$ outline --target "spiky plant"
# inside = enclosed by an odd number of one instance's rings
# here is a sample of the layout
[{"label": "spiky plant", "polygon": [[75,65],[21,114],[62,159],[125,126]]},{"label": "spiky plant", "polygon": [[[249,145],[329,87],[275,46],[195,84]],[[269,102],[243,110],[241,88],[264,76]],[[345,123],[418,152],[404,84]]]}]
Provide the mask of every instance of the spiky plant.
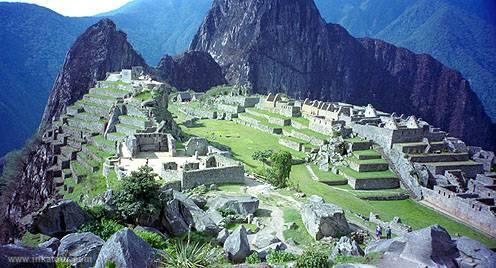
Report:
[{"label": "spiky plant", "polygon": [[218,262],[221,257],[219,251],[211,247],[209,243],[191,242],[190,240],[190,236],[189,234],[186,241],[182,240],[178,240],[173,246],[167,249],[163,255],[162,265],[163,267],[178,268],[200,268],[211,267],[213,264]]}]

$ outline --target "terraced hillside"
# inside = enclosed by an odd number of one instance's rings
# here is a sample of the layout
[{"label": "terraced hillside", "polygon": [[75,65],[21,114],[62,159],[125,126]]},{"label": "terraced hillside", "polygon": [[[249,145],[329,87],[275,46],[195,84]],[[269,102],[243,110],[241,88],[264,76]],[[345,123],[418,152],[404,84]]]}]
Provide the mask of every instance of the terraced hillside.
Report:
[{"label": "terraced hillside", "polygon": [[133,97],[133,88],[131,84],[120,81],[101,81],[93,88],[79,101],[67,108],[66,113],[54,124],[53,135],[53,145],[57,154],[55,159],[56,165],[52,168],[59,191],[62,196],[83,202],[103,193],[117,183],[115,173],[112,169],[104,176],[103,165],[117,153],[116,143],[123,140],[127,137],[143,130],[151,124],[147,114],[140,106],[143,99],[138,97]]}]

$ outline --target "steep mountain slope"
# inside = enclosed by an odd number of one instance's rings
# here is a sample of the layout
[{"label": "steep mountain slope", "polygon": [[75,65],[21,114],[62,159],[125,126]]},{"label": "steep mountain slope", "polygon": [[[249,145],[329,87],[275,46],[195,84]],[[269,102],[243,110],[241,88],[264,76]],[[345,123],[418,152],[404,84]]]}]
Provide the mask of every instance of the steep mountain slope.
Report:
[{"label": "steep mountain slope", "polygon": [[213,6],[192,42],[191,49],[209,52],[223,69],[229,82],[233,83],[250,84],[256,92],[275,91],[283,91],[295,97],[350,102],[357,104],[371,103],[381,110],[418,115],[435,125],[451,132],[451,134],[466,139],[469,143],[494,148],[494,129],[478,98],[471,90],[469,84],[458,72],[448,68],[428,55],[417,55],[405,49],[399,48],[379,40],[369,39],[355,39],[342,27],[336,24],[326,24],[312,0],[284,0],[267,1],[215,0]]},{"label": "steep mountain slope", "polygon": [[192,89],[196,91],[206,91],[212,87],[215,86],[226,83],[220,67],[207,52],[189,51],[174,57],[167,55],[162,58],[156,69],[158,80],[166,82],[180,90]]},{"label": "steep mountain slope", "polygon": [[96,81],[104,79],[107,72],[115,71],[134,66],[142,66],[148,68],[144,60],[133,48],[127,41],[127,37],[125,33],[117,30],[116,26],[110,19],[104,19],[87,29],[76,41],[67,54],[62,70],[58,75],[49,97],[48,102],[43,115],[42,124],[49,123],[60,115],[67,106],[82,98],[83,95],[87,93],[89,89],[95,85]]},{"label": "steep mountain slope", "polygon": [[496,2],[484,0],[467,1],[459,0],[419,0],[415,1],[405,0],[390,1],[386,0],[377,0],[373,1],[363,0],[315,0],[324,18],[329,22],[338,23],[344,26],[352,35],[361,37],[368,36],[375,37],[412,50],[418,53],[428,53],[445,64],[462,72],[463,76],[471,82],[472,87],[482,101],[490,116],[496,120]]},{"label": "steep mountain slope", "polygon": [[209,9],[211,5],[211,0],[197,0],[193,1],[175,0],[135,0],[116,10],[102,15],[111,19],[122,29],[127,33],[131,42],[136,49],[142,53],[145,59],[149,64],[156,65],[164,53],[175,55],[184,51],[188,46],[191,40]]},{"label": "steep mountain slope", "polygon": [[[102,80],[107,72],[115,71],[137,65],[144,65],[144,61],[127,41],[126,36],[123,32],[117,30],[115,25],[112,21],[105,19],[92,26],[80,36],[67,54],[63,68],[59,74],[51,93],[49,102],[46,108],[42,124],[46,126],[63,111],[66,106],[74,102],[98,80]],[[38,139],[30,147],[25,149],[27,157],[20,168],[22,175],[15,179],[15,186],[11,192],[5,194],[0,205],[1,220],[0,225],[2,229],[0,233],[0,241],[4,241],[8,238],[17,237],[23,230],[23,217],[40,208],[47,199],[54,195],[53,175],[49,170],[54,161],[52,147],[49,143],[45,143],[42,139]]]},{"label": "steep mountain slope", "polygon": [[75,19],[62,16],[48,9],[33,5],[17,3],[0,3],[0,60],[0,119],[0,156],[17,147],[22,146],[27,139],[31,136],[39,123],[49,90],[63,61],[64,56],[77,35],[90,25],[92,20],[83,18]]}]

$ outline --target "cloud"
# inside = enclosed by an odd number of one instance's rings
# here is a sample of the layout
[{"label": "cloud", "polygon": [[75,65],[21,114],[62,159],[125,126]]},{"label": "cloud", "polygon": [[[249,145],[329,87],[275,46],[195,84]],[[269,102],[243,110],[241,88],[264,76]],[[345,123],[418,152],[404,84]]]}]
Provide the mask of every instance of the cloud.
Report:
[{"label": "cloud", "polygon": [[49,8],[63,15],[68,16],[90,16],[109,11],[116,9],[129,2],[133,0],[23,0],[11,1],[13,0],[6,1],[0,0],[0,2],[17,2],[32,3]]}]

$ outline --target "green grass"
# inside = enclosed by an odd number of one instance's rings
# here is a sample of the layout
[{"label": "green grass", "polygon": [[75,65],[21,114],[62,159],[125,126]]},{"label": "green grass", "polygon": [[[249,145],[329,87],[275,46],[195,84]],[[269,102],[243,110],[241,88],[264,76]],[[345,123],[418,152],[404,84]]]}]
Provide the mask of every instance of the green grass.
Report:
[{"label": "green grass", "polygon": [[99,99],[111,100],[115,100],[115,98],[111,96],[96,94],[89,93],[84,96],[86,96]]},{"label": "green grass", "polygon": [[220,191],[227,192],[235,193],[239,193],[243,185],[241,184],[222,184],[218,186]]},{"label": "green grass", "polygon": [[370,149],[369,150],[353,151],[353,155],[357,156],[376,156],[381,157],[381,154],[374,150]]},{"label": "green grass", "polygon": [[94,141],[101,144],[105,144],[112,147],[114,146],[114,142],[110,140],[105,139],[102,135],[98,135],[93,137]]},{"label": "green grass", "polygon": [[393,178],[397,176],[390,170],[380,171],[360,172],[358,172],[348,167],[340,166],[342,167],[338,167],[339,170],[347,175],[352,177],[356,179],[372,179],[389,178]]},{"label": "green grass", "polygon": [[289,136],[283,136],[285,137],[281,137],[281,139],[285,139],[291,141],[296,142],[300,144],[302,144],[306,147],[314,147],[314,146],[307,142],[298,138],[293,137]]},{"label": "green grass", "polygon": [[135,96],[133,97],[141,101],[143,101],[148,100],[152,98],[152,94],[151,91],[145,91],[141,92]]},{"label": "green grass", "polygon": [[296,228],[287,229],[283,231],[284,239],[288,239],[292,238],[296,243],[304,245],[308,245],[314,242],[314,240],[307,231],[305,227],[301,218],[301,212],[296,209],[292,208],[283,208],[283,218],[285,223],[290,223],[295,222]]},{"label": "green grass", "polygon": [[271,128],[282,128],[282,126],[270,123],[266,118],[258,116],[252,115],[253,114],[244,113],[243,115],[251,118],[256,120],[261,124],[267,126]]},{"label": "green grass", "polygon": [[51,237],[41,234],[33,234],[29,232],[27,232],[22,236],[21,240],[21,244],[25,246],[32,247],[37,247],[38,245],[39,244],[49,240],[50,238]]},{"label": "green grass", "polygon": [[347,142],[352,143],[357,142],[361,142],[368,141],[364,138],[359,136],[356,136],[358,137],[343,139]]},{"label": "green grass", "polygon": [[295,157],[305,158],[305,153],[295,151],[279,144],[278,141],[278,137],[252,128],[229,121],[225,121],[208,119],[198,121],[198,127],[189,128],[183,127],[182,129],[184,133],[195,136],[206,137],[212,144],[218,143],[230,147],[232,151],[233,156],[236,160],[241,161],[247,165],[248,169],[253,170],[261,165],[258,161],[252,159],[251,157],[254,152],[262,150],[271,149],[275,151],[288,151]]},{"label": "green grass", "polygon": [[303,117],[294,117],[290,119],[295,122],[296,122],[308,127],[309,125],[309,120]]},{"label": "green grass", "polygon": [[359,158],[353,157],[348,157],[350,158],[346,158],[349,160],[359,164],[387,164],[387,161],[381,158],[372,159],[362,160],[357,159]]},{"label": "green grass", "polygon": [[87,175],[89,172],[89,170],[82,166],[79,162],[75,161],[71,161],[71,163],[72,167],[76,174],[74,175]]},{"label": "green grass", "polygon": [[321,133],[309,129],[303,128],[305,129],[294,129],[292,126],[291,128],[287,128],[287,129],[291,129],[297,132],[303,133],[304,134],[308,136],[310,136],[319,139],[323,141],[327,141],[330,137],[329,135],[325,135]]},{"label": "green grass", "polygon": [[252,224],[248,224],[244,223],[243,224],[237,223],[231,223],[226,226],[226,228],[231,231],[232,231],[236,229],[240,226],[243,225],[247,231],[249,230],[253,233],[255,233],[257,228],[256,225]]},{"label": "green grass", "polygon": [[101,159],[105,159],[114,155],[113,153],[108,152],[100,150],[98,147],[91,145],[86,145],[87,149],[93,153]]},{"label": "green grass", "polygon": [[382,219],[386,221],[390,220],[395,216],[399,216],[405,224],[412,226],[415,229],[423,228],[433,224],[440,224],[452,234],[458,233],[476,239],[489,246],[496,247],[496,240],[493,240],[481,233],[461,223],[459,223],[441,214],[410,199],[395,201],[373,201],[363,200],[356,196],[347,192],[338,190],[333,187],[312,180],[308,171],[304,165],[297,165],[292,167],[291,177],[292,181],[298,182],[300,189],[308,195],[318,195],[324,198],[328,202],[333,203],[349,211],[350,210],[368,217],[370,212],[379,213]]},{"label": "green grass", "polygon": [[[373,201],[363,200],[347,191],[339,190],[334,187],[313,180],[304,165],[297,165],[292,168],[291,181],[298,183],[300,189],[308,195],[316,194],[321,196],[328,202],[334,203],[346,210],[348,218],[355,218],[350,214],[350,210],[363,215],[368,216],[370,212],[379,213],[382,219],[389,221],[395,216],[401,217],[402,221],[416,229],[423,228],[433,224],[440,224],[452,234],[458,233],[478,240],[491,247],[496,247],[496,241],[469,227],[420,204],[413,200],[385,201]],[[231,148],[234,158],[247,164],[250,169],[254,169],[262,165],[258,162],[250,158],[255,151],[270,149],[290,151],[294,155],[305,156],[300,152],[296,152],[279,145],[276,136],[228,121],[208,120],[200,120],[198,126],[193,128],[182,128],[186,133],[207,138],[210,142],[222,144]],[[389,191],[380,191],[386,193]]]},{"label": "green grass", "polygon": [[314,173],[319,179],[319,181],[323,182],[328,181],[338,181],[347,180],[343,176],[335,174],[335,173],[328,171],[324,171],[319,169],[317,165],[313,164],[312,163],[311,167]]}]

